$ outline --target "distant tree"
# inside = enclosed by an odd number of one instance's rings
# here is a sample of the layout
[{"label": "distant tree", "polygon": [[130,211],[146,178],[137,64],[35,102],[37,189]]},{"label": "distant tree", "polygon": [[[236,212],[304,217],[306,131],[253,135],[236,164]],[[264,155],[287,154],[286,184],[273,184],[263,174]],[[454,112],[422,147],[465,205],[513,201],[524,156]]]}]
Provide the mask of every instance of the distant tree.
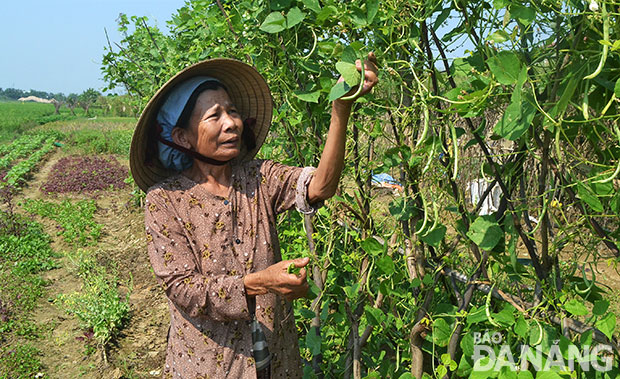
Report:
[{"label": "distant tree", "polygon": [[78,96],[78,105],[85,110],[86,115],[89,115],[89,109],[93,103],[95,103],[101,94],[93,88],[89,88]]},{"label": "distant tree", "polygon": [[6,88],[3,93],[5,97],[10,98],[8,99],[16,100],[22,97],[26,96],[26,94],[23,90],[12,88]]},{"label": "distant tree", "polygon": [[55,114],[60,114],[59,110],[66,100],[66,96],[62,93],[57,93],[53,95],[51,100],[55,107]]},{"label": "distant tree", "polygon": [[78,106],[78,95],[74,93],[72,93],[68,95],[66,99],[66,104],[67,106],[70,110],[73,116],[74,115],[75,116],[74,108],[77,106]]}]

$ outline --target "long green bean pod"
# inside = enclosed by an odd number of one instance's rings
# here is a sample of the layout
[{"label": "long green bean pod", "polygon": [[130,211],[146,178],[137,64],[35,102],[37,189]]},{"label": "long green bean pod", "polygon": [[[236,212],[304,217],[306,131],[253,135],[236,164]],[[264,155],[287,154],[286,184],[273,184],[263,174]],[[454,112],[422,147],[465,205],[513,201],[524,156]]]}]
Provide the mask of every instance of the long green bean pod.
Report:
[{"label": "long green bean pod", "polygon": [[485,304],[485,312],[487,317],[490,324],[496,327],[500,327],[500,325],[495,321],[491,315],[490,310],[490,304],[493,291],[495,285],[493,285],[487,295],[486,301]]},{"label": "long green bean pod", "polygon": [[605,1],[601,1],[601,7],[603,22],[603,39],[605,43],[603,45],[602,54],[598,65],[594,72],[589,75],[585,76],[584,79],[592,79],[599,75],[603,68],[605,64],[607,58],[609,46],[608,47],[609,39],[609,17],[606,10]]},{"label": "long green bean pod", "polygon": [[422,171],[422,174],[425,174],[428,170],[430,167],[430,165],[434,156],[435,150],[435,135],[433,135],[433,139],[430,153],[426,164]]},{"label": "long green bean pod", "polygon": [[432,226],[430,227],[428,231],[423,234],[423,237],[427,235],[435,229],[438,223],[439,215],[439,207],[438,202],[434,201],[433,204],[433,210],[434,218]]},{"label": "long green bean pod", "polygon": [[457,141],[456,128],[453,123],[450,123],[450,126],[452,139],[454,151],[454,156],[453,171],[452,180],[456,180],[457,179],[458,171],[458,145]]},{"label": "long green bean pod", "polygon": [[589,95],[590,84],[589,80],[586,80],[585,89],[582,104],[582,114],[585,120],[589,120],[589,99],[588,95]]},{"label": "long green bean pod", "polygon": [[419,195],[422,200],[424,216],[422,225],[421,225],[420,229],[414,232],[415,235],[419,234],[426,226],[428,220],[428,216],[427,203],[425,197],[424,197],[422,192],[420,190]]},{"label": "long green bean pod", "polygon": [[316,34],[312,28],[311,30],[314,38],[313,43],[313,45],[309,53],[302,57],[300,58],[302,59],[306,59],[310,57],[312,55],[316,48],[317,44],[317,38]]}]

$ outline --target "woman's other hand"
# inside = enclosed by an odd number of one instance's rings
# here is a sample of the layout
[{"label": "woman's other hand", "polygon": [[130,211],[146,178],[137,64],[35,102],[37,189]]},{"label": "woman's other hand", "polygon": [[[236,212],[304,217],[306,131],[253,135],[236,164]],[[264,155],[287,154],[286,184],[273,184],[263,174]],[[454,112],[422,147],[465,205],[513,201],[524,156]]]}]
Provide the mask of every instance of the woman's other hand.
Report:
[{"label": "woman's other hand", "polygon": [[[247,296],[254,296],[268,293],[269,292],[282,296],[288,300],[292,300],[306,296],[308,289],[308,285],[306,277],[307,273],[305,267],[309,261],[309,257],[292,260],[282,261],[272,265],[265,269],[257,272],[248,274],[243,278]],[[298,274],[290,273],[288,269],[291,264],[301,269]]]},{"label": "woman's other hand", "polygon": [[[348,101],[354,101],[358,98],[370,92],[375,85],[377,84],[378,80],[378,65],[376,57],[374,53],[370,52],[367,58],[364,63],[364,83],[360,92],[358,93],[359,86],[356,86],[348,93],[342,98],[335,101],[347,101],[343,99],[350,97],[351,95],[356,94],[358,95]],[[362,69],[361,64],[361,60],[357,59],[355,63],[357,70],[361,73]],[[341,76],[338,81],[340,82],[344,80]]]}]

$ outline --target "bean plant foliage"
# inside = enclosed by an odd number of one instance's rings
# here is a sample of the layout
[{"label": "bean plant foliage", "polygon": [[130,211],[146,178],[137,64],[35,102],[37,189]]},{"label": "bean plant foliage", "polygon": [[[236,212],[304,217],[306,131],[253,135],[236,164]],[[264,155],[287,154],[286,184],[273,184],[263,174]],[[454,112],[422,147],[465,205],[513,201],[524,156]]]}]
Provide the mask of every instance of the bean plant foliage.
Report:
[{"label": "bean plant foliage", "polygon": [[[296,312],[306,377],[554,377],[616,377],[618,370],[616,323],[618,289],[601,285],[599,271],[604,266],[615,276],[620,251],[620,174],[620,10],[617,1],[466,1],[324,0],[222,1],[189,1],[171,17],[167,33],[149,24],[148,18],[121,16],[118,24],[124,38],[105,53],[102,70],[111,88],[123,86],[141,106],[168,78],[187,65],[212,57],[233,57],[252,64],[269,82],[275,106],[271,135],[260,154],[293,165],[317,165],[329,122],[330,104],[357,83],[351,64],[373,50],[380,65],[380,83],[372,94],[356,102],[348,131],[346,167],[339,193],[314,218],[313,249],[305,240],[302,217],[291,213],[279,222],[282,244],[286,257],[311,256],[312,299],[297,301]],[[576,363],[572,368],[557,364],[559,355],[565,363],[571,353],[600,345],[611,346],[609,371],[595,370]],[[510,351],[516,366],[480,368],[493,359],[474,355],[475,347],[484,343],[497,354]],[[389,173],[403,186],[396,194],[373,188],[372,174]],[[521,345],[540,349],[542,357],[522,364],[519,353]],[[502,337],[501,344],[475,337],[495,334]],[[474,184],[483,190],[474,197]],[[335,83],[341,74],[346,82]]]}]

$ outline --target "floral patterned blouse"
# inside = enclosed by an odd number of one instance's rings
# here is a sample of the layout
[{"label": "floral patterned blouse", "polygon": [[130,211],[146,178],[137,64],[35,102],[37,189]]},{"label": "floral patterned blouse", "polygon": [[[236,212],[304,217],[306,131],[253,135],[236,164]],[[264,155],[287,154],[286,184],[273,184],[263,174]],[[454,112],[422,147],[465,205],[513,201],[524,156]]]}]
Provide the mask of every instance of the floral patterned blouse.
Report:
[{"label": "floral patterned blouse", "polygon": [[[262,270],[282,259],[276,229],[276,215],[297,206],[301,211],[311,210],[306,201],[306,193],[313,169],[290,167],[267,160],[254,160],[233,166],[232,184],[228,197],[217,196],[183,175],[174,176],[150,188],[146,197],[145,219],[148,253],[155,275],[167,294],[171,318],[165,366],[163,373],[164,378],[256,378],[256,369],[251,350],[252,344],[250,317],[243,281],[245,274]],[[271,356],[271,378],[302,378],[302,373],[295,322],[291,303],[276,295],[270,294],[256,296],[256,316],[265,334]]]}]

